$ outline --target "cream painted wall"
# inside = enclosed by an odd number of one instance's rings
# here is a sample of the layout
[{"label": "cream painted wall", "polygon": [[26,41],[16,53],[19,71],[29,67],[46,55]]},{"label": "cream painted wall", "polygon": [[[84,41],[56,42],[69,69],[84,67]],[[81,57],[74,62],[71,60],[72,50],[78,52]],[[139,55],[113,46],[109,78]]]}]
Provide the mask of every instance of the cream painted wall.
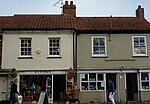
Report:
[{"label": "cream painted wall", "polygon": [[[3,49],[2,54],[3,52],[2,63],[2,68],[4,69],[11,68],[15,68],[18,70],[57,70],[55,69],[60,70],[68,69],[69,67],[73,67],[73,31],[65,30],[67,31],[6,31],[3,36]],[[33,59],[18,59],[19,55],[20,43],[20,39],[18,39],[23,37],[28,37],[32,38],[32,55]],[[61,58],[47,58],[48,56],[48,38],[51,37],[60,37],[61,39]],[[37,54],[36,51],[39,50],[42,52],[39,54]]]}]

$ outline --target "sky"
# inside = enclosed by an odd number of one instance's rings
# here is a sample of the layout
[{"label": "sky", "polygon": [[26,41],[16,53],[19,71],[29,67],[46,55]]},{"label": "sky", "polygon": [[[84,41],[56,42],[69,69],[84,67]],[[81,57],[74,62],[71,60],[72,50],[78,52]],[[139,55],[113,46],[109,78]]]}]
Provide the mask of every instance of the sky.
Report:
[{"label": "sky", "polygon": [[[135,10],[137,9],[138,5],[141,5],[142,8],[144,8],[145,17],[150,23],[150,0],[72,0],[73,1],[76,6],[76,13],[78,17],[108,17],[112,15],[114,17],[135,17],[136,15]],[[62,10],[61,5],[61,3],[55,4],[60,0],[0,0],[0,16],[12,16],[15,14],[61,14]],[[66,0],[62,0],[64,4],[64,2]],[[67,0],[70,2],[71,0]]]}]

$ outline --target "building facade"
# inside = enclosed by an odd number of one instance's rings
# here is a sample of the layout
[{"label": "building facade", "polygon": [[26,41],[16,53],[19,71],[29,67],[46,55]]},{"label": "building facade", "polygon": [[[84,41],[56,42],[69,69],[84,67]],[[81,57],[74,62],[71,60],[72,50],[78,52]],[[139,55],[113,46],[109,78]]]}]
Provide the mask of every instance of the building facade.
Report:
[{"label": "building facade", "polygon": [[96,17],[90,18],[92,17],[80,18],[79,16],[78,20],[83,24],[78,23],[78,26],[80,26],[79,30],[77,34],[77,62],[78,76],[78,80],[80,87],[81,92],[80,93],[80,101],[88,103],[89,102],[109,102],[108,97],[108,79],[113,79],[115,86],[116,91],[115,98],[116,102],[121,102],[125,103],[131,101],[149,101],[150,98],[146,96],[150,96],[149,89],[150,91],[150,83],[149,79],[150,75],[150,71],[149,60],[150,62],[149,53],[150,49],[149,44],[150,33],[149,28],[149,23],[145,20],[144,15],[144,9],[138,6],[136,13],[136,17],[110,17],[106,18],[106,17],[102,18]]},{"label": "building facade", "polygon": [[[3,85],[0,90],[1,91],[0,100],[9,99],[9,92],[10,82],[16,78],[18,81],[18,91],[25,97],[31,97],[31,99],[36,99],[35,88],[38,85],[41,91],[45,91],[47,92],[51,102],[62,100],[66,93],[67,79],[67,71],[71,66],[76,72],[76,74],[72,80],[72,82],[76,81],[80,90],[79,99],[81,103],[100,102],[104,103],[109,102],[107,95],[108,93],[108,79],[112,77],[115,84],[116,93],[115,98],[116,102],[121,102],[125,103],[129,101],[149,101],[150,91],[150,66],[149,64],[150,60],[149,56],[150,52],[150,48],[149,44],[150,40],[150,24],[144,17],[144,9],[139,6],[136,11],[136,17],[76,17],[76,7],[71,0],[69,5],[67,0],[63,8],[63,14],[59,15],[16,15],[8,17],[0,17],[0,26],[2,39],[2,60],[0,72],[0,81]],[[17,71],[17,75],[13,77],[10,72],[15,69]]]}]

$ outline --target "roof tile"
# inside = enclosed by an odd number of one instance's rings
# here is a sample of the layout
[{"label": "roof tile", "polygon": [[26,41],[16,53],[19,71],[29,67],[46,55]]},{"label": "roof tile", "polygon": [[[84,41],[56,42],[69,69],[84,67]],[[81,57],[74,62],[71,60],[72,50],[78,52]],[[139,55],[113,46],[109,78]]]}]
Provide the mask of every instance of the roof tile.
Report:
[{"label": "roof tile", "polygon": [[124,31],[128,30],[133,31],[150,31],[150,24],[147,20],[143,18],[133,17],[74,17],[59,15],[16,15],[12,16],[0,17],[0,29],[13,30],[47,30],[66,29],[72,29],[82,31],[111,31],[109,30],[116,31]]}]

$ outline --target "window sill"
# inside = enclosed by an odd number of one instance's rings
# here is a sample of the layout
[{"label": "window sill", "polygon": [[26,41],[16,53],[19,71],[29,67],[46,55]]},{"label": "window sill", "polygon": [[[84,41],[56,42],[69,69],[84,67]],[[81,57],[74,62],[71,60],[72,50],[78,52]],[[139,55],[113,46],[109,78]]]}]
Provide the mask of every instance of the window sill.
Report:
[{"label": "window sill", "polygon": [[108,58],[108,56],[91,56],[91,58]]},{"label": "window sill", "polygon": [[150,56],[131,56],[134,58],[148,58]]},{"label": "window sill", "polygon": [[141,89],[143,90],[139,90],[145,92],[150,92],[150,89]]},{"label": "window sill", "polygon": [[56,57],[52,56],[53,57],[49,56],[48,55],[47,59],[54,59],[58,58],[59,59],[63,57],[54,56]]},{"label": "window sill", "polygon": [[107,58],[107,59],[104,60],[107,61],[135,61],[135,59],[134,59],[130,58],[132,59],[124,58],[115,58],[111,59]]},{"label": "window sill", "polygon": [[20,57],[22,56],[18,57],[18,59],[33,59],[33,57]]}]

